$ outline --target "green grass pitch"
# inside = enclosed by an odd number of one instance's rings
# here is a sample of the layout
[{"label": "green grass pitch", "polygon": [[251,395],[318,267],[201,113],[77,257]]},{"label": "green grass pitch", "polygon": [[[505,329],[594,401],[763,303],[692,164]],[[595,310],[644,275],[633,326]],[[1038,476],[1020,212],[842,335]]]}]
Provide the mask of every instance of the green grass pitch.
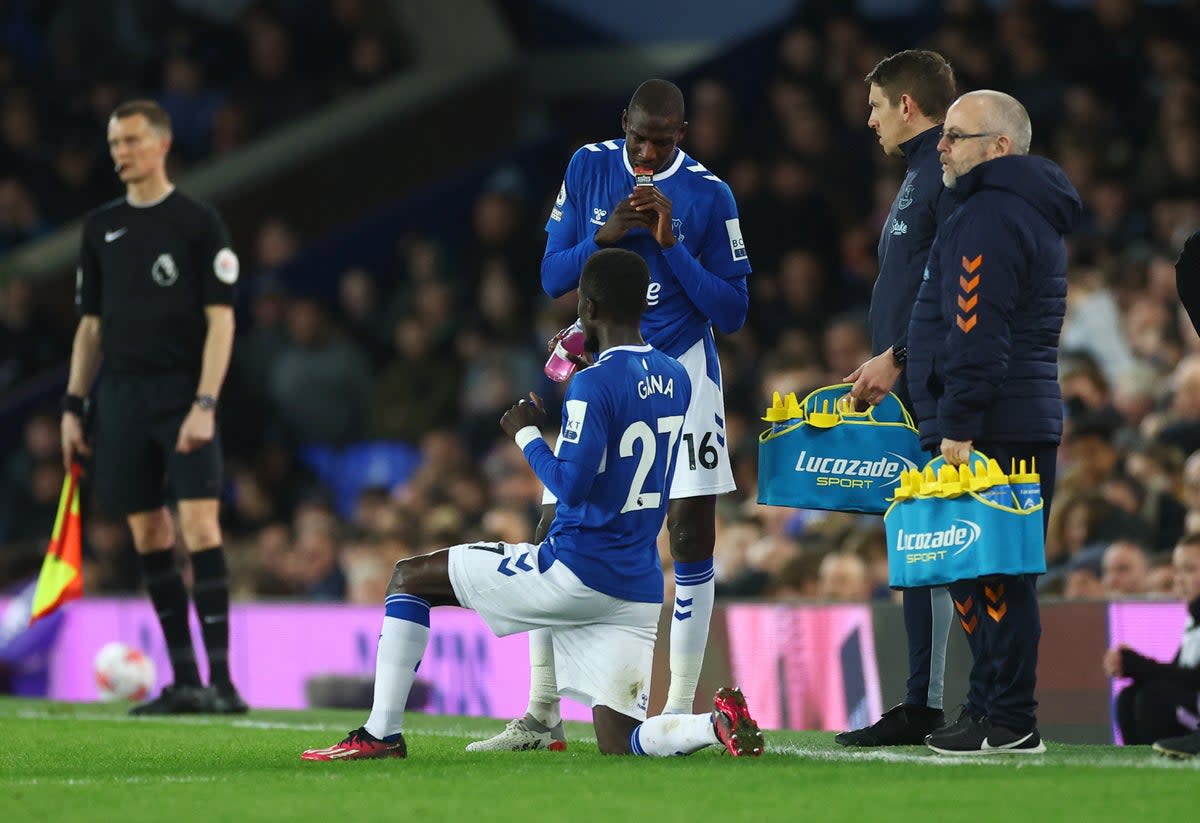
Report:
[{"label": "green grass pitch", "polygon": [[831,733],[767,731],[767,753],[759,759],[734,760],[715,748],[684,759],[602,758],[584,724],[568,724],[569,751],[468,755],[464,744],[501,729],[502,720],[408,715],[409,759],[342,763],[307,763],[297,759],[301,749],[332,744],[366,717],[360,711],[255,711],[244,717],[129,718],[119,705],[80,705],[0,697],[0,822],[74,821],[232,821],[283,820],[522,821],[611,821],[625,823],[684,821],[955,821],[959,823],[1116,820],[1131,823],[1193,819],[1200,794],[1200,760],[1176,762],[1156,756],[1146,748],[1055,745],[1043,756],[996,756],[973,762],[941,758],[916,747],[854,754],[833,744]]}]

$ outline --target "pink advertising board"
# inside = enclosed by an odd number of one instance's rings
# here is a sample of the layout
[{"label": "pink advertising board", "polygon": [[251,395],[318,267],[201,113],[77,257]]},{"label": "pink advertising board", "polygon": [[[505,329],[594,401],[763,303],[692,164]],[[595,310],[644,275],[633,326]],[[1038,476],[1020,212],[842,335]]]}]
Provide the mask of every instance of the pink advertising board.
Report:
[{"label": "pink advertising board", "polygon": [[[336,604],[283,604],[239,603],[232,606],[230,662],[232,675],[246,701],[255,708],[306,708],[305,682],[314,676],[331,675],[372,676],[383,607]],[[528,645],[525,633],[497,639],[475,613],[457,608],[439,608],[432,611],[430,641],[417,676],[432,687],[426,712],[510,718],[523,715],[528,699]],[[116,639],[142,649],[155,661],[160,686],[170,677],[170,668],[157,621],[148,600],[88,598],[65,606],[65,619],[50,651],[49,698],[70,701],[97,700],[91,664],[99,647]],[[591,720],[590,709],[564,699],[563,714],[566,719]],[[193,613],[193,639],[198,650],[204,649]]]},{"label": "pink advertising board", "polygon": [[730,663],[734,681],[752,696],[756,719],[766,728],[841,730],[869,724],[883,712],[874,645],[871,609],[860,605],[798,606],[731,605],[725,611],[730,642]]},{"label": "pink advertising board", "polygon": [[[1185,602],[1110,602],[1108,609],[1110,647],[1125,644],[1144,655],[1164,662],[1172,660],[1180,646],[1188,615]],[[1113,680],[1113,693],[1114,701],[1118,692],[1131,682],[1127,679]],[[1114,713],[1114,742],[1122,743],[1119,730],[1116,726]]]}]

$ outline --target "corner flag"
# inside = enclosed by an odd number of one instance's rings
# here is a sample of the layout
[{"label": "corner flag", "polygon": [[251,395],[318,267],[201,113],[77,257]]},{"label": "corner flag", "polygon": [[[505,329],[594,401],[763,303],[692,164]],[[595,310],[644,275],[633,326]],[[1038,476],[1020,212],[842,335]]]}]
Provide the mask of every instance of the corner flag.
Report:
[{"label": "corner flag", "polygon": [[80,499],[78,483],[80,472],[80,465],[74,462],[64,481],[54,526],[45,557],[37,582],[31,612],[31,624],[53,612],[65,602],[80,598],[83,593]]}]

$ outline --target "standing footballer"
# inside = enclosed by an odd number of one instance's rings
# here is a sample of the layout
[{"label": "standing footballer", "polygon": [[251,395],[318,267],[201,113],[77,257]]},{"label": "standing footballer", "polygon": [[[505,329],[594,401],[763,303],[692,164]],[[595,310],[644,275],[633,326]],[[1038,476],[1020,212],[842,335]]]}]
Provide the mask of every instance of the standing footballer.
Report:
[{"label": "standing footballer", "polygon": [[[667,521],[675,575],[675,598],[670,636],[670,684],[664,713],[691,714],[708,637],[714,597],[715,496],[735,489],[726,440],[722,380],[712,327],[731,334],[742,326],[748,309],[747,277],[751,269],[742,236],[736,204],[729,186],[678,146],[687,130],[683,93],[671,82],[654,78],[639,85],[621,116],[622,137],[584,145],[574,153],[546,227],[548,238],[541,269],[542,288],[555,298],[576,289],[585,261],[600,249],[617,247],[635,252],[647,262],[651,274],[641,332],[648,344],[679,361],[687,370],[693,389],[682,430],[680,453],[672,478]],[[547,631],[530,632],[531,690],[528,712],[492,739],[471,744],[469,751],[565,747],[555,680],[555,662]],[[546,504],[536,538],[544,538],[553,517],[553,507]]]},{"label": "standing footballer", "polygon": [[[231,682],[228,664],[229,588],[218,513],[223,461],[215,418],[217,401],[230,359],[234,335],[233,297],[239,269],[226,226],[214,210],[176,190],[166,174],[166,158],[172,140],[168,114],[154,101],[134,100],[116,107],[108,123],[108,142],[115,170],[126,187],[126,196],[94,211],[85,221],[77,285],[77,307],[81,317],[75,336],[61,426],[64,463],[92,454],[83,427],[85,400],[104,360],[104,375],[97,392],[94,484],[102,509],[127,518],[169,654],[175,680],[155,699],[134,708],[132,714],[241,713],[248,709]],[[210,687],[201,683],[188,624],[188,594],[174,558],[175,528],[165,503],[168,486],[178,503],[179,525],[194,570],[194,599],[209,660]]]}]

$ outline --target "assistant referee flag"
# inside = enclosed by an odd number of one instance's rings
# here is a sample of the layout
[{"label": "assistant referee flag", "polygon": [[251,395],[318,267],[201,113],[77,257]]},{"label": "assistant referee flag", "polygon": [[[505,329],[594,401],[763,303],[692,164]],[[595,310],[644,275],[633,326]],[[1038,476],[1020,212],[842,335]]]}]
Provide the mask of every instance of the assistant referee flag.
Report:
[{"label": "assistant referee flag", "polygon": [[78,463],[73,463],[69,474],[65,477],[53,530],[36,586],[31,614],[31,623],[51,613],[64,603],[81,597],[83,593],[81,525],[79,483],[80,467]]}]

